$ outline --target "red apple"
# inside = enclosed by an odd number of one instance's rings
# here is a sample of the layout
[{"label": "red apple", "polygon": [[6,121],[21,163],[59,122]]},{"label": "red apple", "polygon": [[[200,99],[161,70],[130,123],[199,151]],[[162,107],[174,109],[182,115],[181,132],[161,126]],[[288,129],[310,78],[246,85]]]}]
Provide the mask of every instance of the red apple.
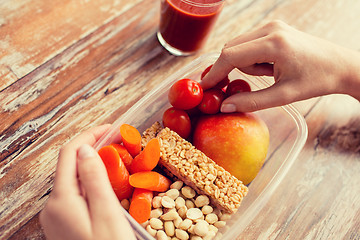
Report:
[{"label": "red apple", "polygon": [[209,157],[240,180],[245,184],[249,184],[255,177],[261,168],[265,160],[267,154],[269,143],[269,134],[268,127],[262,119],[253,113],[219,113],[219,114],[204,116],[200,118],[194,131],[193,140],[195,147],[204,152]]}]

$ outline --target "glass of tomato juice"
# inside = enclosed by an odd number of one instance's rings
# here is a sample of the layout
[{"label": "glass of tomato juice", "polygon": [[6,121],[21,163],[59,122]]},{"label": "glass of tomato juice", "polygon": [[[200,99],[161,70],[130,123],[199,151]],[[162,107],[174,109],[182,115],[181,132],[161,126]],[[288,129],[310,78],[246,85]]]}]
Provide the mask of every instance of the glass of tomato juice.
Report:
[{"label": "glass of tomato juice", "polygon": [[202,47],[215,23],[223,7],[224,0],[161,0],[161,12],[159,29],[157,33],[158,39],[162,46],[172,54],[178,56],[184,56],[193,54]]}]

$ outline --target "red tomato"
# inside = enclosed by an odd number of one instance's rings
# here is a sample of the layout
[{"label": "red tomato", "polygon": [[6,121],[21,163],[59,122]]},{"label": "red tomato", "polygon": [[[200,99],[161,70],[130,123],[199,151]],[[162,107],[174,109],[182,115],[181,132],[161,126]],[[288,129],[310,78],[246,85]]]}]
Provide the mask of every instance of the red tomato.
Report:
[{"label": "red tomato", "polygon": [[224,101],[225,96],[224,92],[220,89],[216,88],[212,88],[204,92],[203,98],[201,102],[198,106],[199,110],[204,113],[207,114],[215,114],[219,112],[223,99]]},{"label": "red tomato", "polygon": [[[229,84],[230,81],[228,77],[225,77],[225,78],[216,84],[213,88],[217,88],[221,89],[225,87]],[[203,71],[201,75],[201,79],[203,79],[203,78],[210,70],[213,65],[208,66],[204,71]]]},{"label": "red tomato", "polygon": [[198,105],[201,101],[203,96],[203,92],[202,88],[198,82],[190,79],[182,79],[180,80],[179,80],[173,84],[169,91],[168,96],[169,101],[172,106],[179,109],[186,110],[193,108]]},{"label": "red tomato", "polygon": [[245,81],[240,79],[237,79],[230,82],[226,89],[226,95],[227,97],[238,93],[245,92],[250,92],[251,90],[251,88],[249,84]]},{"label": "red tomato", "polygon": [[228,86],[228,85],[230,81],[228,77],[225,77],[225,78],[216,84],[213,88],[217,88],[222,89],[227,86]]},{"label": "red tomato", "polygon": [[164,112],[163,117],[163,126],[168,128],[178,133],[181,137],[185,139],[189,137],[191,132],[191,121],[188,115],[184,110],[178,109],[171,107]]}]

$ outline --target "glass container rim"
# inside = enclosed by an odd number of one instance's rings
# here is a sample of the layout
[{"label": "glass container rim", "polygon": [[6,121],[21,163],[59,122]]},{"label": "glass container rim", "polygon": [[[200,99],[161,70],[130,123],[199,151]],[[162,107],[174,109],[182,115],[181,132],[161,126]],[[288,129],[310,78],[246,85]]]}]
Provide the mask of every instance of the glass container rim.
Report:
[{"label": "glass container rim", "polygon": [[193,6],[200,7],[211,7],[216,6],[221,4],[226,1],[224,0],[220,0],[216,2],[212,3],[201,3],[195,2],[191,0],[179,0],[182,2],[189,4]]}]

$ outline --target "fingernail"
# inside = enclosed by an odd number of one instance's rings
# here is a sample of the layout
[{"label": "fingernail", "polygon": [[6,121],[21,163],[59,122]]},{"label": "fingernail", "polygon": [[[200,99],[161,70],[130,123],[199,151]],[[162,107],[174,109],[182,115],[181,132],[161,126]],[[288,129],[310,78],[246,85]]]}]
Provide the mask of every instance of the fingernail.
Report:
[{"label": "fingernail", "polygon": [[85,144],[81,146],[78,151],[78,158],[80,159],[84,159],[91,158],[95,156],[96,156],[96,151],[90,146],[91,145]]},{"label": "fingernail", "polygon": [[236,106],[233,104],[222,104],[221,108],[221,112],[228,113],[237,111],[236,110]]}]

